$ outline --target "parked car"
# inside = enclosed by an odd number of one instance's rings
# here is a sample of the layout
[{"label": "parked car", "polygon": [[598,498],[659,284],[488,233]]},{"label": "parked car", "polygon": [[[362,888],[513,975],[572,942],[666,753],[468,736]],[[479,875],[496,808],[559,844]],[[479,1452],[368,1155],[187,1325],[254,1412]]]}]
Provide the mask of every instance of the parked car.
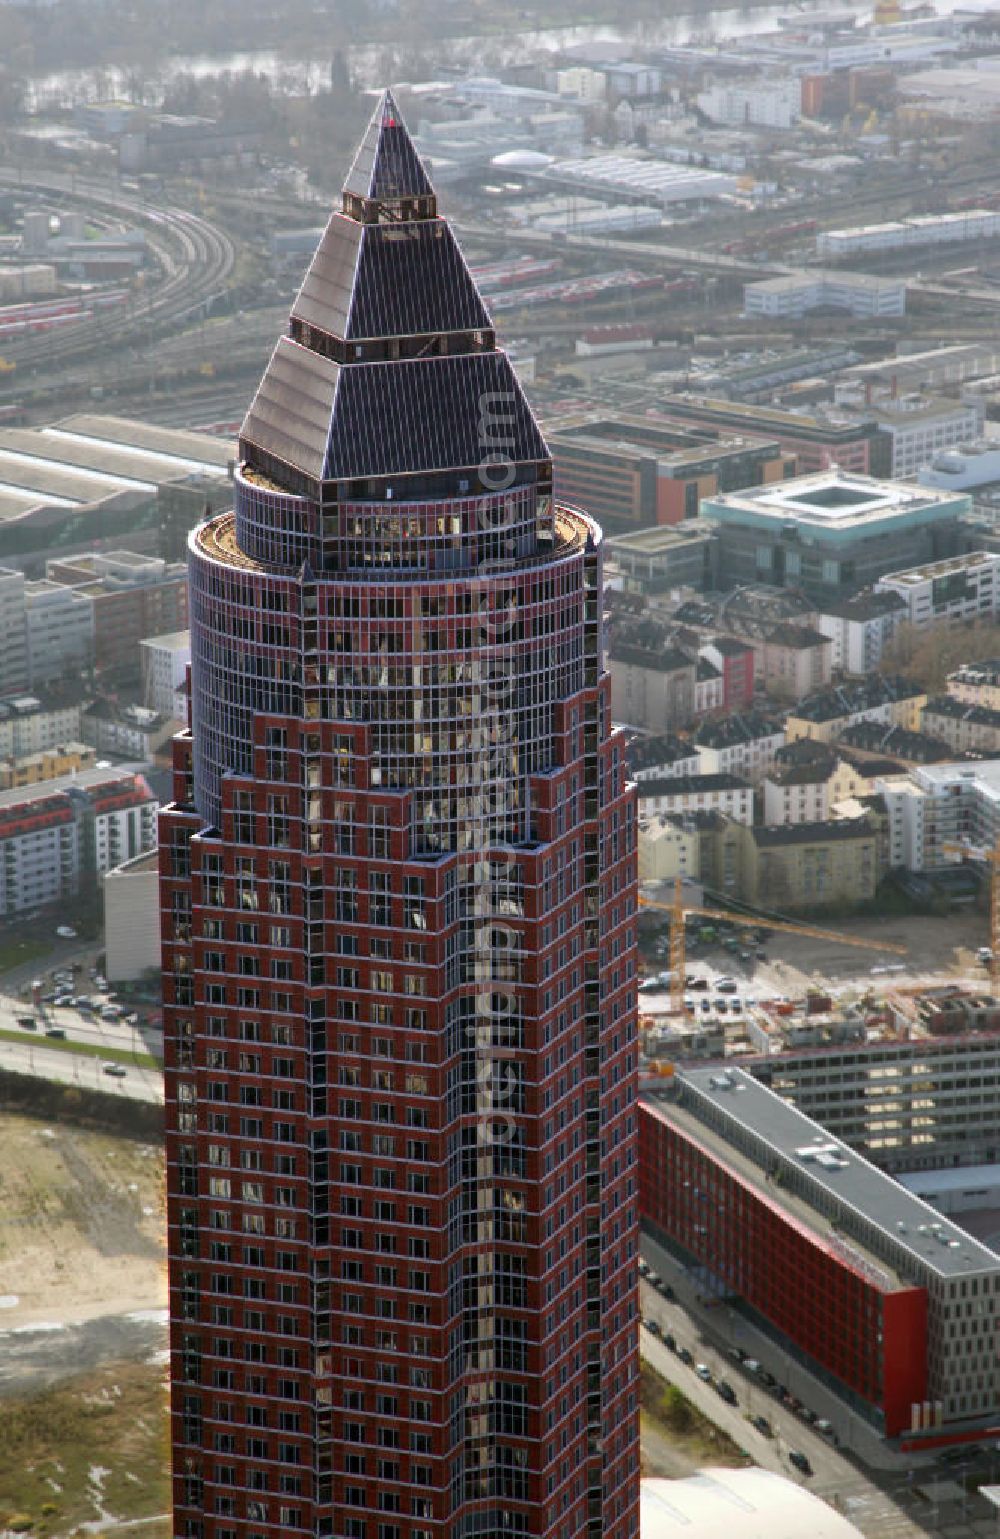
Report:
[{"label": "parked car", "polygon": [[56,935],[61,938],[66,939],[74,939],[78,936],[75,929],[68,925],[61,925],[56,928]]},{"label": "parked car", "polygon": [[726,998],[719,996],[714,1001],[714,1009],[720,1014],[726,1014],[728,1010],[728,1002]]},{"label": "parked car", "polygon": [[640,1276],[644,1278],[648,1277],[650,1270],[648,1263],[642,1259],[639,1259],[638,1268]]},{"label": "parked car", "polygon": [[661,1328],[658,1322],[654,1319],[650,1319],[645,1322],[648,1329],[653,1336],[661,1336]]},{"label": "parked car", "polygon": [[122,1065],[112,1062],[106,1062],[102,1064],[102,1072],[106,1075],[117,1078],[122,1078],[126,1076],[127,1071]]},{"label": "parked car", "polygon": [[717,978],[715,986],[719,993],[726,994],[738,993],[739,987],[738,981],[730,977]]},{"label": "parked car", "polygon": [[30,1030],[37,1030],[37,1022],[35,1016],[16,1016],[16,1024],[23,1029]]},{"label": "parked car", "polygon": [[669,1301],[676,1301],[676,1296],[675,1291],[669,1283],[663,1283],[661,1291],[662,1291],[664,1297]]},{"label": "parked car", "polygon": [[822,1435],[830,1440],[835,1442],[837,1439],[835,1430],[831,1422],[825,1418],[817,1418],[815,1425],[816,1430]]},{"label": "parked car", "polygon": [[703,991],[709,989],[709,982],[707,978],[701,977],[692,977],[687,978],[685,986],[694,991]]},{"label": "parked car", "polygon": [[56,996],[53,1003],[56,1007],[67,1007],[72,1005],[73,999],[72,994],[62,993]]},{"label": "parked car", "polygon": [[804,1475],[808,1476],[812,1474],[812,1467],[806,1455],[796,1449],[789,1452],[789,1462]]},{"label": "parked car", "polygon": [[752,1424],[757,1431],[767,1438],[773,1437],[773,1431],[767,1418],[762,1415],[757,1415],[752,1418]]},{"label": "parked car", "polygon": [[720,1396],[727,1404],[734,1405],[738,1403],[737,1396],[731,1384],[725,1380],[720,1380],[716,1385],[717,1392]]},{"label": "parked car", "polygon": [[706,1363],[698,1363],[695,1367],[695,1371],[698,1377],[705,1382],[711,1382],[712,1378],[711,1370]]},{"label": "parked car", "polygon": [[684,1346],[678,1348],[677,1355],[682,1362],[690,1366],[693,1362],[693,1358],[691,1352]]},{"label": "parked car", "polygon": [[669,1350],[676,1352],[677,1348],[676,1338],[674,1337],[672,1333],[665,1333],[663,1337],[664,1343]]},{"label": "parked car", "polygon": [[66,1039],[66,1032],[64,1028],[57,1026],[48,1026],[45,1031],[45,1037],[53,1039]]}]

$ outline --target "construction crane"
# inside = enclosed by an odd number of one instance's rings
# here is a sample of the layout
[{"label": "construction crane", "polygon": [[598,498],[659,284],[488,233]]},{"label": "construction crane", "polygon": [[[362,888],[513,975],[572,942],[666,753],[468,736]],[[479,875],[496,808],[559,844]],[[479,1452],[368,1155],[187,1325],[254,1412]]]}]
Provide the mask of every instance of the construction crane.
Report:
[{"label": "construction crane", "polygon": [[[688,905],[684,903],[682,882],[679,877],[675,880],[673,900],[669,903],[639,894],[639,906],[666,912],[671,918],[669,942],[670,981],[669,992],[672,1009],[682,1013],[685,987],[686,965],[686,945],[685,918],[690,915],[720,920],[749,928],[763,928],[809,936],[816,939],[837,942],[851,946],[903,955],[907,953],[906,946],[886,941],[857,937],[811,925],[759,916],[748,916],[725,910]],[[995,891],[1000,878],[996,864],[993,869]],[[1000,846],[996,858],[1000,863]]]},{"label": "construction crane", "polygon": [[989,918],[990,958],[988,965],[991,992],[996,998],[1000,993],[1000,841],[993,847],[979,846],[963,841],[954,843],[946,842],[942,844],[942,853],[959,855],[965,859],[976,860],[986,863],[989,869]]}]

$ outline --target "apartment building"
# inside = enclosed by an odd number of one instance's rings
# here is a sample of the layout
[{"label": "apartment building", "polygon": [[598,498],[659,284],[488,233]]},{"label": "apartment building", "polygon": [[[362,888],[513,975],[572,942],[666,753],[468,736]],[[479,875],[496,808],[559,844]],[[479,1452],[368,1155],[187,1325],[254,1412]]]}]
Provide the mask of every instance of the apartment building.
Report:
[{"label": "apartment building", "polygon": [[922,712],[922,730],[927,734],[947,744],[954,753],[976,752],[988,755],[1000,754],[1000,710],[968,704],[949,695],[929,699]]},{"label": "apartment building", "polygon": [[785,725],[779,717],[756,711],[748,711],[726,716],[721,720],[701,723],[693,735],[692,740],[697,749],[701,774],[722,774],[737,775],[755,783],[760,780],[774,762],[776,754],[786,741]]},{"label": "apartment building", "polygon": [[873,674],[862,680],[828,688],[801,701],[790,710],[784,723],[788,741],[806,738],[828,743],[835,742],[845,730],[861,722],[878,722],[888,726],[901,726],[910,731],[920,731],[922,712],[928,698],[921,687],[902,677]]},{"label": "apartment building", "polygon": [[662,633],[650,637],[648,644],[628,640],[613,632],[610,650],[610,667],[612,686],[612,710],[616,720],[657,734],[688,726],[695,717],[697,664],[694,656],[674,644]]},{"label": "apartment building", "polygon": [[55,780],[0,792],[0,916],[11,917],[77,895],[83,886],[124,859],[155,847],[157,802],[143,778],[133,772],[93,768]]},{"label": "apartment building", "polygon": [[721,773],[690,776],[671,776],[661,780],[645,779],[637,783],[640,819],[654,814],[716,811],[748,826],[753,819],[753,789],[749,782],[734,774]]},{"label": "apartment building", "polygon": [[839,599],[825,599],[815,623],[817,629],[831,640],[830,662],[833,670],[855,677],[863,677],[879,669],[883,653],[908,613],[907,601],[893,589],[881,590],[877,588]]}]

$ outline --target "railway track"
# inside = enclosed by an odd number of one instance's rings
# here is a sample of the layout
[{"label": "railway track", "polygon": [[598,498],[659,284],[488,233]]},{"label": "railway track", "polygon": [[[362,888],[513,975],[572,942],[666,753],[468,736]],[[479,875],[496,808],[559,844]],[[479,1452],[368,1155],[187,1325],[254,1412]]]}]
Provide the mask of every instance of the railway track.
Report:
[{"label": "railway track", "polygon": [[[88,317],[76,325],[10,345],[4,355],[23,372],[35,372],[57,364],[61,370],[77,361],[86,361],[92,370],[95,350],[103,351],[148,338],[152,332],[171,327],[224,291],[235,264],[235,247],[228,234],[200,216],[180,208],[151,209],[138,201],[124,199],[100,184],[49,176],[32,178],[31,187],[63,201],[84,201],[88,206],[129,218],[144,229],[148,245],[165,275],[164,280],[129,303],[125,312]],[[0,185],[20,185],[17,175],[0,170]]]}]

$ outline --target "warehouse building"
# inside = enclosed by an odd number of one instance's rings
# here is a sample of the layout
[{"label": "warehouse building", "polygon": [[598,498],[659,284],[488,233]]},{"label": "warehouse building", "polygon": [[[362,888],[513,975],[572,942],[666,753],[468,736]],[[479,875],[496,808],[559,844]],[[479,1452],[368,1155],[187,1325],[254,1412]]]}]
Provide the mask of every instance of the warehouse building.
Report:
[{"label": "warehouse building", "polygon": [[128,419],[87,413],[76,415],[44,428],[0,428],[0,564],[41,576],[46,555],[106,550],[126,542],[129,550],[175,557],[184,552],[187,533],[206,514],[232,505],[232,443],[191,431],[159,427]]},{"label": "warehouse building", "polygon": [[700,1267],[706,1292],[737,1298],[756,1320],[887,1437],[907,1437],[909,1446],[984,1429],[1000,1407],[1000,1369],[994,1347],[1000,1309],[1000,1257],[743,1070],[687,1069],[675,1072],[669,1087],[646,1091],[640,1102],[641,1217],[646,1233]]}]

